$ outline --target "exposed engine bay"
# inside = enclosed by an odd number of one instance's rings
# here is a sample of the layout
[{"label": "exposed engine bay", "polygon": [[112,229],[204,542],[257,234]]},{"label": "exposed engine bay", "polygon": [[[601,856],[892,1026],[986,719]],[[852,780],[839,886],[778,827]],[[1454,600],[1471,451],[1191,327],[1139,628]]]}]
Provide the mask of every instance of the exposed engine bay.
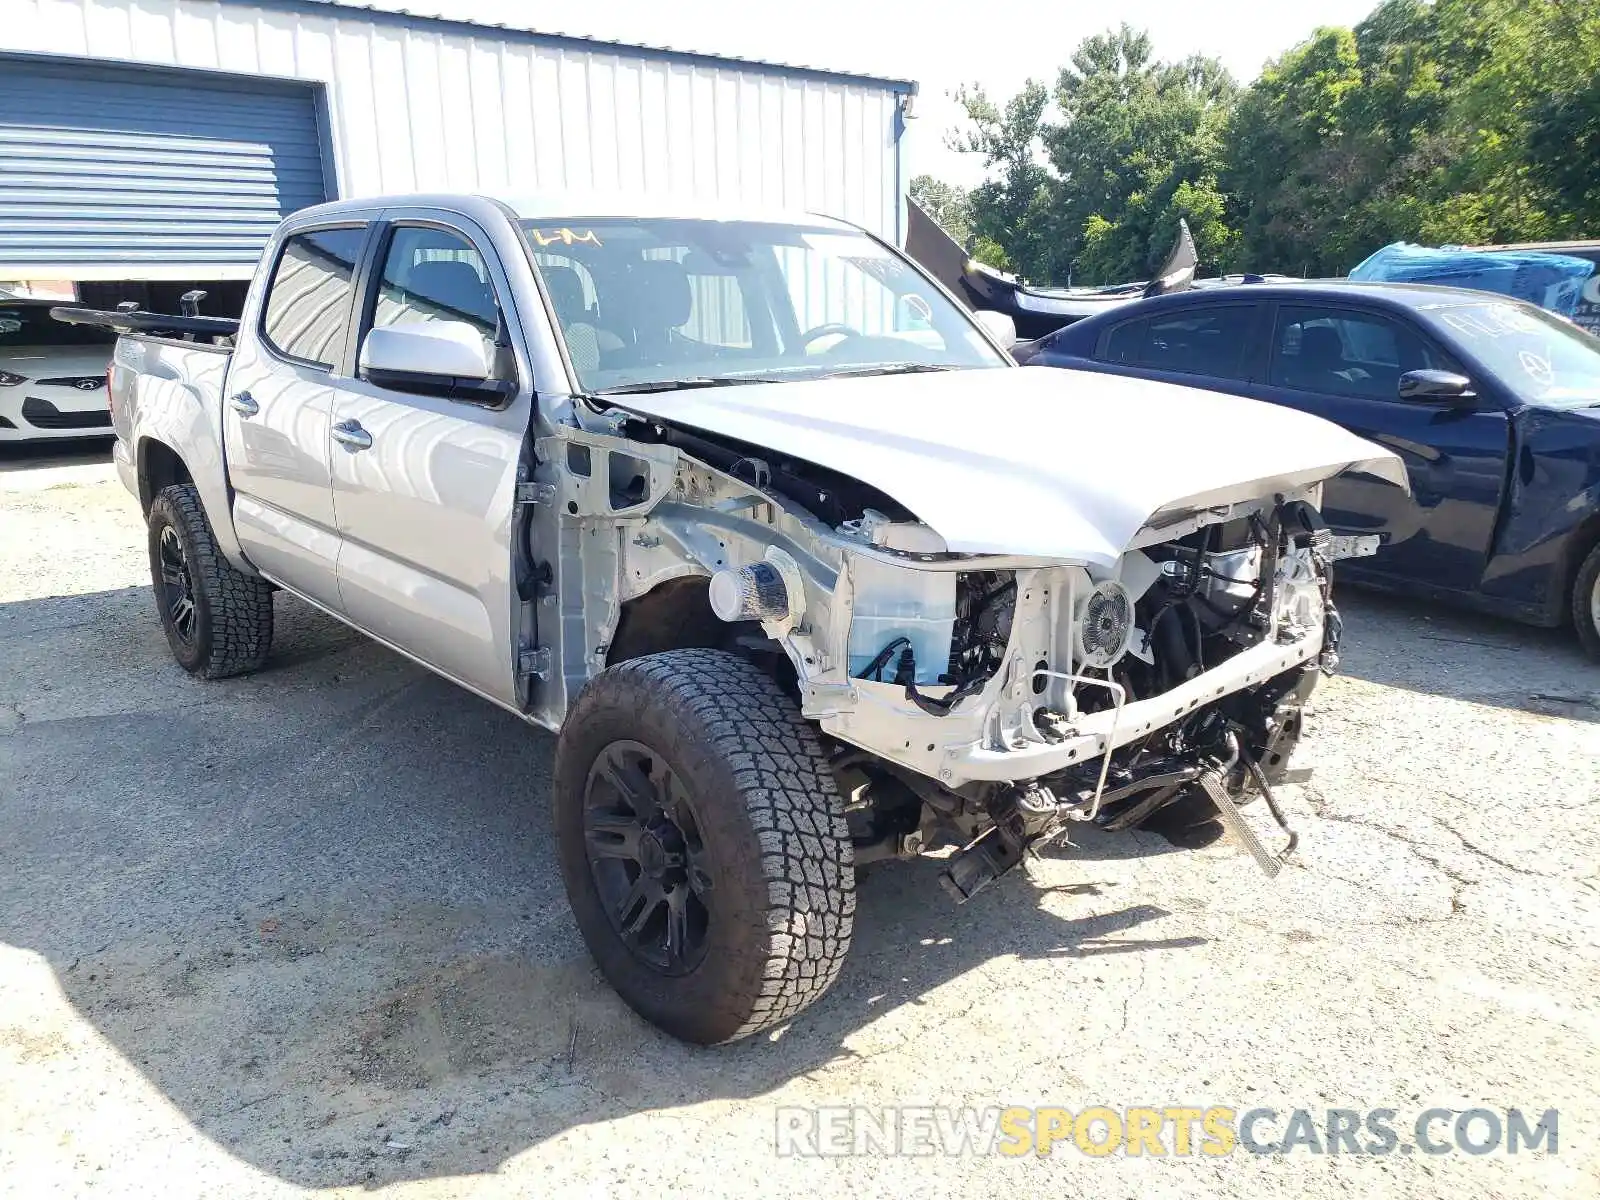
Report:
[{"label": "exposed engine bay", "polygon": [[[948,890],[964,901],[1019,861],[1029,846],[1084,818],[1112,831],[1136,827],[1169,810],[1182,809],[1189,823],[1236,816],[1209,793],[1220,787],[1240,802],[1260,796],[1294,847],[1271,787],[1282,780],[1301,730],[1301,710],[1320,673],[1336,666],[1340,623],[1329,593],[1326,556],[1331,535],[1312,505],[1300,499],[1211,526],[1129,557],[1118,577],[1098,580],[1074,604],[1071,671],[1087,673],[1065,708],[1040,705],[1031,712],[1032,727],[1047,741],[1061,741],[1076,719],[1160,696],[1268,640],[1316,629],[1322,633],[1320,653],[1249,690],[1231,692],[1089,763],[1060,769],[1030,781],[967,786],[943,797],[893,771],[873,786],[874,767],[854,751],[840,755],[858,797],[874,790],[901,797],[899,805],[857,810],[858,858],[902,852],[907,839],[919,849],[945,832],[965,844],[943,877]],[[974,571],[959,574],[950,661],[941,679],[956,697],[975,694],[1003,667],[1012,639],[1018,572]],[[892,680],[923,708],[909,646],[890,646],[881,658],[896,665]],[[1257,840],[1251,851],[1274,873],[1278,862]],[[1046,690],[1037,676],[1030,691]],[[1086,675],[1103,675],[1105,687]]]},{"label": "exposed engine bay", "polygon": [[858,864],[955,843],[943,883],[963,902],[1019,862],[1031,846],[1069,834],[1075,821],[1121,831],[1174,811],[1221,823],[1273,874],[1289,848],[1271,852],[1237,810],[1255,798],[1283,826],[1271,787],[1282,780],[1301,729],[1301,710],[1319,675],[1336,666],[1340,621],[1330,597],[1331,534],[1315,507],[1321,484],[1156,515],[1111,565],[949,551],[939,534],[882,492],[848,476],[720,436],[622,417],[632,475],[619,482],[615,461],[605,476],[623,511],[637,506],[615,560],[603,564],[621,602],[595,622],[594,639],[629,656],[659,646],[639,631],[662,618],[650,605],[676,587],[696,637],[760,660],[789,688],[830,744]]}]

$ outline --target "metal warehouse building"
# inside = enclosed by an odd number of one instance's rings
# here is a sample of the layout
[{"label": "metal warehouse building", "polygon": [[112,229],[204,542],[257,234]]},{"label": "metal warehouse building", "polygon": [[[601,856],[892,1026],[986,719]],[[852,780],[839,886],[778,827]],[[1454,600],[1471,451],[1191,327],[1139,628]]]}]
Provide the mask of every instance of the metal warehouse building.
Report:
[{"label": "metal warehouse building", "polygon": [[247,278],[270,229],[287,212],[331,197],[431,189],[509,188],[530,192],[641,191],[816,211],[841,216],[898,241],[906,182],[900,140],[913,83],[408,15],[329,0],[4,0],[0,34],[0,280],[222,280]]}]

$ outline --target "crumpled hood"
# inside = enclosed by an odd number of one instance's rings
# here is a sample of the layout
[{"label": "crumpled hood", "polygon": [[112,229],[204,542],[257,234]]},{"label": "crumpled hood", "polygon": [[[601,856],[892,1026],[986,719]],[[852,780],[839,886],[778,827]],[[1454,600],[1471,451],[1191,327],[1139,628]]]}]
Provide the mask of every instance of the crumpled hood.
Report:
[{"label": "crumpled hood", "polygon": [[1111,566],[1157,511],[1240,501],[1311,485],[1353,466],[1407,488],[1399,457],[1320,418],[1257,401],[1154,381],[1054,368],[985,369],[722,387],[617,397],[621,407],[664,422],[737,439],[849,475],[892,497],[940,534],[953,552],[1011,554]]}]

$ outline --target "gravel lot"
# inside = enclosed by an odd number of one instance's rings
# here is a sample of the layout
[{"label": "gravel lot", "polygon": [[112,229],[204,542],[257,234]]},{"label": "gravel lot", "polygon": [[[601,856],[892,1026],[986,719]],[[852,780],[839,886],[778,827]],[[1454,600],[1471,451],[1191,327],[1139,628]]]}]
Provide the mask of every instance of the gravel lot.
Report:
[{"label": "gravel lot", "polygon": [[[1183,851],[1154,835],[1080,835],[961,909],[935,887],[936,862],[882,866],[863,875],[854,951],[838,989],[779,1036],[710,1052],[674,1044],[632,1016],[595,976],[564,903],[544,814],[553,741],[281,595],[275,659],[262,675],[213,685],[192,681],[171,660],[152,611],[139,515],[101,459],[11,456],[0,470],[0,1195],[278,1196],[331,1187],[409,1196],[693,1193],[1182,1196],[1595,1196],[1600,1181],[1600,675],[1566,637],[1346,592],[1347,672],[1320,690],[1301,759],[1315,774],[1285,797],[1303,843],[1295,865],[1269,884],[1228,841]],[[776,1157],[776,1108],[831,1104],[1256,1106],[1561,1110],[1559,1154],[1089,1158],[1066,1144],[1049,1157]]]}]

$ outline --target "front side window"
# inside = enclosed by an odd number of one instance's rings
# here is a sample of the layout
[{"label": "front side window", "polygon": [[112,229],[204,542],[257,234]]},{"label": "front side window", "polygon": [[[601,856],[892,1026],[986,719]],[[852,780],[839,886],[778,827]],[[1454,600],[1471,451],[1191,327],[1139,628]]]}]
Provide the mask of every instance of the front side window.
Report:
[{"label": "front side window", "polygon": [[899,255],[861,232],[770,222],[572,217],[522,223],[580,383],[587,390],[726,380],[787,380],[894,370],[929,370],[1006,365],[966,314]]},{"label": "front side window", "polygon": [[501,308],[482,253],[459,233],[430,227],[401,225],[394,229],[384,261],[372,324],[374,328],[446,321],[468,323],[491,344],[497,341],[501,323]]},{"label": "front side window", "polygon": [[1274,385],[1326,394],[1373,399],[1396,400],[1401,374],[1420,369],[1456,369],[1415,331],[1388,317],[1354,310],[1305,306],[1284,306],[1280,312],[1269,377]]},{"label": "front side window", "polygon": [[342,350],[349,323],[352,280],[366,231],[363,226],[296,233],[285,242],[269,284],[262,326],[263,335],[269,346],[282,355],[324,369],[332,369]]}]

